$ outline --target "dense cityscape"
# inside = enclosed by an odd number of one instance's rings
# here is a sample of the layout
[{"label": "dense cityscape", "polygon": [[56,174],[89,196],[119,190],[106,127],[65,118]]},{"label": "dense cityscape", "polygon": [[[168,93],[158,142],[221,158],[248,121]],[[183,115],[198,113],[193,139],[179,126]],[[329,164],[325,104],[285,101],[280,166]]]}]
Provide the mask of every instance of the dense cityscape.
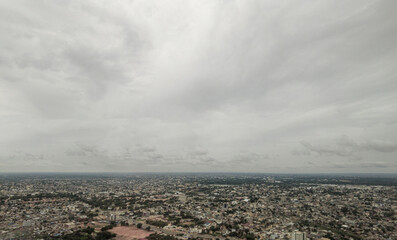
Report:
[{"label": "dense cityscape", "polygon": [[274,0],[118,0],[114,1],[82,0],[53,1],[45,0],[0,0],[0,216],[0,240],[367,240],[397,240],[397,0],[312,1]]},{"label": "dense cityscape", "polygon": [[8,174],[2,174],[0,180],[0,239],[118,239],[122,240],[135,239],[319,239],[397,239],[397,178],[392,175],[278,175],[248,174]]}]

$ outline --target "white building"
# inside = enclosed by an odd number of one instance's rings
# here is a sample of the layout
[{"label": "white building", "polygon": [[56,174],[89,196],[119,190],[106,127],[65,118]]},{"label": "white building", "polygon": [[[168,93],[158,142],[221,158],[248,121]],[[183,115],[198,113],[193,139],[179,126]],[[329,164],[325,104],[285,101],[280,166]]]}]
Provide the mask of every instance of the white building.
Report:
[{"label": "white building", "polygon": [[295,233],[294,231],[291,235],[291,238],[289,239],[294,240],[304,240],[308,239],[306,237],[306,233],[297,231]]},{"label": "white building", "polygon": [[179,201],[183,202],[183,203],[187,201],[187,198],[185,194],[182,193],[178,195],[178,197]]}]

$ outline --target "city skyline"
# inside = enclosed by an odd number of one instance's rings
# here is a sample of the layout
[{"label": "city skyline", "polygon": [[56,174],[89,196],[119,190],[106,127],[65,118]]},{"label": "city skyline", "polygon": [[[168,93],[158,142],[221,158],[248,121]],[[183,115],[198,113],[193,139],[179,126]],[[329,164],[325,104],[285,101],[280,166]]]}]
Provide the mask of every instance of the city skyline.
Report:
[{"label": "city skyline", "polygon": [[397,17],[394,13],[397,1],[302,2],[286,1],[114,1],[110,2],[84,1],[51,2],[1,1],[0,57],[0,172],[236,172],[283,173],[397,173],[397,78]]}]

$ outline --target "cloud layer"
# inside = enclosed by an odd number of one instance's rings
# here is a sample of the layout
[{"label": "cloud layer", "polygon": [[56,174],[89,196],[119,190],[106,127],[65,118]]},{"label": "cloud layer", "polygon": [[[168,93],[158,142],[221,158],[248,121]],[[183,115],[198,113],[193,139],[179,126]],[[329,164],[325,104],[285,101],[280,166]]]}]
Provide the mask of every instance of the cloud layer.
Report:
[{"label": "cloud layer", "polygon": [[301,2],[289,1],[123,1],[99,2],[94,0],[57,2],[16,0],[0,2],[0,132],[0,171],[226,171],[269,172],[396,172],[397,116],[397,17],[393,11],[397,5],[395,1]]},{"label": "cloud layer", "polygon": [[356,142],[345,135],[343,135],[335,140],[335,143],[332,145],[314,145],[310,143],[303,141],[301,143],[304,148],[303,150],[293,150],[292,153],[294,155],[310,155],[314,153],[320,156],[327,155],[343,157],[349,157],[353,156],[357,153],[374,152],[386,153],[390,153],[397,152],[397,143],[387,141],[377,140],[368,140],[362,143]]}]

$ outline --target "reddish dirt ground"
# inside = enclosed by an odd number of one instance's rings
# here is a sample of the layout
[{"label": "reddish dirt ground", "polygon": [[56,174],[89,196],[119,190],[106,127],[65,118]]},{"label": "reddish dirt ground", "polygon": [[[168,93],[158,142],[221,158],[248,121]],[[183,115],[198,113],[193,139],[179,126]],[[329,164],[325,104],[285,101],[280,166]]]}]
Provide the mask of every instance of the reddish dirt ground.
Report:
[{"label": "reddish dirt ground", "polygon": [[134,227],[130,227],[120,226],[119,227],[115,227],[110,230],[108,230],[109,232],[116,233],[117,235],[115,239],[118,240],[125,240],[142,239],[155,232],[145,231],[147,230],[138,229]]}]

